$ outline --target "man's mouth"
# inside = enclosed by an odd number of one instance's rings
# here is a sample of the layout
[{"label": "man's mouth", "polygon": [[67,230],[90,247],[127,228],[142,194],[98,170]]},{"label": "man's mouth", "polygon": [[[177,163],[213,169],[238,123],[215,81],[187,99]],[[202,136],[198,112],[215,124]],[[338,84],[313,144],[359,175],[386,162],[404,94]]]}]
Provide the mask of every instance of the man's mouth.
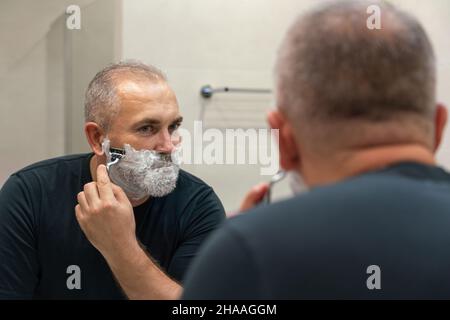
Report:
[{"label": "man's mouth", "polygon": [[173,165],[172,159],[170,154],[162,154],[158,157],[160,158],[154,162],[151,167],[153,169],[169,168],[170,167]]},{"label": "man's mouth", "polygon": [[160,160],[166,162],[172,162],[171,154],[167,154],[169,153],[165,154],[160,154]]}]

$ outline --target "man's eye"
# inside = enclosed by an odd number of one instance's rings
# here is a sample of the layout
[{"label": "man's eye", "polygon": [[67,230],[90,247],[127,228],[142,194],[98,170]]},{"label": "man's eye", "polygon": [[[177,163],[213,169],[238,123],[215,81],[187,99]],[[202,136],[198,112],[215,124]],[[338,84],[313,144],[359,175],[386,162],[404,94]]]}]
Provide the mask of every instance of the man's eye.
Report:
[{"label": "man's eye", "polygon": [[179,123],[175,123],[177,124],[171,124],[173,125],[169,126],[169,131],[172,132],[176,130],[180,127],[181,124]]},{"label": "man's eye", "polygon": [[146,134],[151,133],[153,130],[154,129],[150,126],[142,126],[144,127],[140,127],[138,130],[138,132]]}]

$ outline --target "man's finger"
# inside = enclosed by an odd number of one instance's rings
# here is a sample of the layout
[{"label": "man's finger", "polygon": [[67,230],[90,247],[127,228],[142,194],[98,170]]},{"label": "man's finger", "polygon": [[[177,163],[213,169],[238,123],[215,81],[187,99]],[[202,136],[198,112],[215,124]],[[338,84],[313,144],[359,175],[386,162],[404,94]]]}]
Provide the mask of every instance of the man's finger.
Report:
[{"label": "man's finger", "polygon": [[97,186],[101,200],[113,200],[115,199],[112,187],[112,184],[108,175],[108,173],[105,165],[102,164],[97,167]]},{"label": "man's finger", "polygon": [[78,222],[80,223],[81,219],[82,220],[84,216],[83,210],[82,210],[80,205],[78,205],[80,204],[76,205],[75,210],[75,214]]},{"label": "man's finger", "polygon": [[89,206],[84,192],[80,192],[77,196],[77,199],[79,204],[81,208],[84,212],[88,212],[89,210]]},{"label": "man's finger", "polygon": [[97,188],[97,184],[95,182],[91,182],[84,185],[84,192],[88,205],[90,209],[97,208],[101,205],[100,200],[99,193]]}]

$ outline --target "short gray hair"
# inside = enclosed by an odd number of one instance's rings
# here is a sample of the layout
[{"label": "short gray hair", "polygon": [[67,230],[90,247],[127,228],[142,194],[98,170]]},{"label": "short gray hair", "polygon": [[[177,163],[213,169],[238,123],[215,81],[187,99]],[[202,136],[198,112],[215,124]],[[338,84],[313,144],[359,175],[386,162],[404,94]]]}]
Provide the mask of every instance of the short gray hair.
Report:
[{"label": "short gray hair", "polygon": [[94,122],[101,126],[106,131],[108,131],[112,120],[119,110],[120,102],[117,96],[116,87],[125,76],[139,81],[146,80],[153,82],[167,81],[166,76],[156,67],[148,65],[136,60],[127,60],[112,64],[103,69],[96,74],[89,84],[85,96],[85,122]]},{"label": "short gray hair", "polygon": [[[344,120],[363,120],[373,124],[409,115],[430,122],[434,113],[436,77],[434,52],[426,33],[418,21],[408,14],[383,1],[344,0],[323,4],[298,18],[289,30],[280,47],[275,68],[279,108],[295,121],[307,125],[334,123]],[[367,8],[373,4],[378,5],[382,11],[381,21],[383,27],[379,30],[370,30],[367,26]]]}]

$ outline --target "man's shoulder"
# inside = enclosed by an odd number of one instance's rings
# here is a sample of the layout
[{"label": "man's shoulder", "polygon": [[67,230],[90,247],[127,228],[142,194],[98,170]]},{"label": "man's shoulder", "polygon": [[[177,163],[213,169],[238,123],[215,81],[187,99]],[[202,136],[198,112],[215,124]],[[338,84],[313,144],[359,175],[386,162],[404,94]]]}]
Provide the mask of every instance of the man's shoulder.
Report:
[{"label": "man's shoulder", "polygon": [[[442,243],[450,241],[448,230],[450,200],[448,196],[450,181],[445,173],[433,175],[406,174],[396,171],[365,174],[331,185],[320,187],[286,200],[267,205],[261,205],[247,212],[226,221],[204,249],[206,253],[202,265],[196,267],[200,272],[209,273],[209,281],[214,281],[220,273],[222,280],[214,288],[222,294],[227,294],[225,289],[219,289],[221,284],[226,288],[238,278],[243,291],[250,276],[256,274],[258,278],[252,283],[252,290],[246,297],[282,298],[287,299],[356,297],[365,295],[365,279],[361,280],[358,274],[366,272],[367,266],[375,262],[395,274],[411,265],[418,269],[422,266],[432,265],[434,269],[430,274],[426,266],[421,269],[435,281],[436,270],[445,270],[447,261],[443,262]],[[409,283],[418,274],[405,273],[404,283]],[[219,266],[212,269],[213,262]],[[234,270],[231,278],[229,270]]]},{"label": "man's shoulder", "polygon": [[421,180],[405,176],[380,173],[372,173],[359,176],[331,185],[316,188],[310,191],[270,205],[261,205],[229,221],[229,226],[234,229],[244,237],[259,236],[263,237],[277,229],[281,237],[288,232],[297,233],[316,227],[333,232],[350,224],[357,226],[367,226],[369,222],[393,219],[395,215],[404,212],[412,213],[423,208],[418,204],[426,204],[430,210],[439,209],[450,206],[450,199],[447,195],[450,188],[450,180],[445,181]]},{"label": "man's shoulder", "polygon": [[179,174],[177,185],[178,188],[182,188],[183,189],[187,188],[192,189],[209,189],[207,190],[213,189],[208,184],[199,178],[188,172],[182,169],[180,169]]},{"label": "man's shoulder", "polygon": [[202,215],[210,215],[215,212],[219,214],[220,217],[225,216],[225,212],[221,202],[217,195],[211,186],[199,178],[184,170],[180,170],[176,188],[168,197],[171,203],[176,203],[176,207],[188,209],[184,212],[189,212],[195,216]]},{"label": "man's shoulder", "polygon": [[43,170],[49,167],[56,166],[63,164],[79,162],[87,159],[92,154],[88,153],[84,153],[82,154],[75,154],[56,157],[39,161],[29,165],[17,171],[16,173],[23,173],[28,171]]},{"label": "man's shoulder", "polygon": [[212,187],[201,179],[186,171],[180,169],[177,185],[175,191],[168,195],[173,200],[186,205],[196,203],[209,204],[212,200],[212,202],[216,203],[218,208],[222,211],[224,211],[223,207],[220,200]]},{"label": "man's shoulder", "polygon": [[57,178],[64,178],[68,175],[75,171],[80,172],[87,163],[89,159],[92,154],[88,153],[82,154],[74,154],[51,158],[36,162],[25,167],[13,173],[12,176],[18,177],[22,179],[27,180],[33,177],[37,177],[45,179],[52,177]]},{"label": "man's shoulder", "polygon": [[190,173],[189,172],[182,169],[180,169],[179,174],[180,179],[184,180],[185,182],[200,185],[204,185],[209,186],[208,184],[201,179]]}]

